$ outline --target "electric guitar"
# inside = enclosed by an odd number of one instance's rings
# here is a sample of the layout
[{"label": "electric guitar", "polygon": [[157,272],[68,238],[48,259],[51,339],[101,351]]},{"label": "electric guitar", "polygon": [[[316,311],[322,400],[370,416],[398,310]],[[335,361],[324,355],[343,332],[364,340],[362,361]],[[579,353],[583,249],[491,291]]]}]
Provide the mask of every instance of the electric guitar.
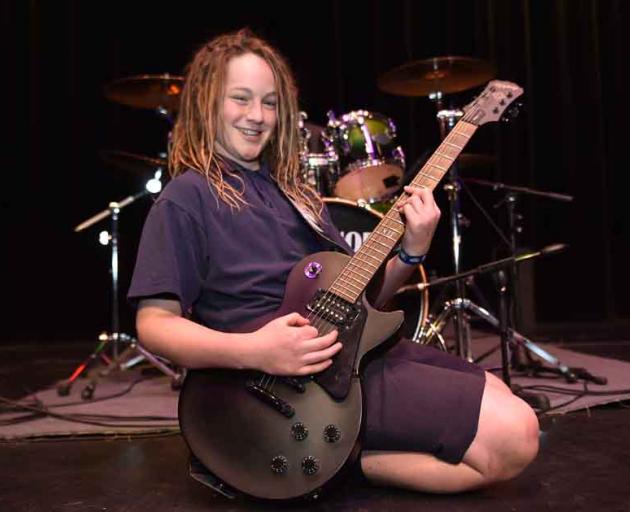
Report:
[{"label": "electric guitar", "polygon": [[[395,203],[353,257],[333,252],[320,252],[305,257],[292,270],[288,279],[283,303],[273,314],[244,325],[238,332],[252,332],[275,318],[297,311],[309,319],[322,336],[336,328],[343,348],[333,359],[333,364],[321,373],[307,377],[280,377],[249,371],[214,369],[189,371],[182,388],[179,403],[179,420],[182,433],[192,452],[215,477],[219,490],[236,490],[257,498],[281,500],[314,495],[359,454],[358,441],[362,418],[362,399],[359,370],[362,357],[390,337],[404,321],[402,311],[382,312],[375,309],[366,301],[365,288],[404,234],[404,225]],[[495,80],[488,83],[482,94],[464,108],[464,114],[415,177],[411,185],[435,188],[480,125],[498,120],[523,90],[513,83]],[[397,202],[408,196],[404,193]]]}]

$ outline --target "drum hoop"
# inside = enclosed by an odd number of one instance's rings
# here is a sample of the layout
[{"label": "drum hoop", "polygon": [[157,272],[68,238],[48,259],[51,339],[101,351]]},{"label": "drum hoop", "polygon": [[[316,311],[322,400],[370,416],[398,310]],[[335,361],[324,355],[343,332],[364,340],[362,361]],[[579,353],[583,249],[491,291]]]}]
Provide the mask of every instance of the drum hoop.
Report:
[{"label": "drum hoop", "polygon": [[324,167],[325,166],[335,165],[339,162],[337,156],[333,157],[325,153],[307,153],[305,156],[305,163],[310,166],[313,165]]},{"label": "drum hoop", "polygon": [[[336,128],[343,132],[344,137],[347,141],[349,131],[351,128],[359,126],[359,124],[356,118],[359,116],[363,117],[367,120],[378,121],[384,124],[389,131],[391,131],[393,123],[391,118],[378,112],[363,110],[355,110],[342,115],[341,121],[338,122],[338,126]],[[393,139],[396,135],[395,130],[389,135]]]},{"label": "drum hoop", "polygon": [[402,173],[403,169],[397,161],[393,159],[362,159],[364,160],[359,160],[349,163],[345,168],[349,172],[364,169],[381,165],[391,165],[400,168]]},{"label": "drum hoop", "polygon": [[[322,199],[325,204],[336,204],[358,208],[366,211],[380,220],[384,219],[384,214],[370,207],[369,203],[361,201],[359,202],[337,197],[323,197]],[[425,323],[428,317],[429,311],[429,291],[428,287],[421,291],[422,301],[422,310],[418,318],[417,327]],[[417,266],[423,283],[428,283],[427,276],[424,266],[421,264]]]},{"label": "drum hoop", "polygon": [[384,121],[386,125],[390,118],[384,114],[379,112],[375,111],[361,109],[359,110],[354,110],[346,113],[342,115],[342,122],[347,122],[349,121],[343,121],[344,118],[355,122],[357,117],[364,117],[365,119],[383,121]]},{"label": "drum hoop", "polygon": [[379,219],[379,222],[384,216],[384,214],[372,208],[368,202],[363,201],[359,201],[359,202],[342,198],[336,197],[323,197],[322,199],[324,203],[329,204],[339,204],[352,207],[359,208],[366,211]]}]

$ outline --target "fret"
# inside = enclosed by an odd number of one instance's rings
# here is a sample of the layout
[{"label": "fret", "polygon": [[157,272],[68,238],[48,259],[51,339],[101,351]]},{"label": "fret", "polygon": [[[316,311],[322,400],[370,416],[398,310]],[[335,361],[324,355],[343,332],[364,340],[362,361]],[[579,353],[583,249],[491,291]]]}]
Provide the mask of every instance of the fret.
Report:
[{"label": "fret", "polygon": [[[372,238],[376,241],[382,246],[387,248],[388,252],[390,251],[397,241],[397,239],[393,239],[384,235],[382,235],[379,233],[372,233]],[[387,241],[387,243],[380,241],[377,237],[385,238]]]},{"label": "fret", "polygon": [[374,234],[378,235],[378,233],[373,232],[370,236],[369,240],[366,243],[366,245],[373,242],[373,243],[377,243],[384,247],[388,249],[390,249],[390,247],[382,242],[375,238]]},{"label": "fret", "polygon": [[446,145],[451,146],[455,148],[460,151],[463,149],[463,146],[459,146],[453,143],[446,140],[444,141],[443,141],[441,145]]},{"label": "fret", "polygon": [[[377,250],[370,247],[367,247],[365,243],[362,247],[360,252],[371,258],[376,261],[380,264],[384,259],[384,258],[387,254],[388,253],[384,253],[377,251]],[[371,250],[375,253],[379,254],[381,257],[376,256],[372,253],[370,253],[370,249]]]},{"label": "fret", "polygon": [[[363,254],[360,250],[359,252],[355,254],[354,258],[356,258],[366,264],[372,267],[376,270],[378,269],[378,266],[376,266],[368,261],[359,257]],[[374,258],[372,259],[376,259],[378,262],[378,259]]]},{"label": "fret", "polygon": [[442,151],[437,150],[436,151],[433,155],[433,156],[445,158],[449,160],[453,160],[453,158],[450,154],[441,152]]},{"label": "fret", "polygon": [[444,172],[445,173],[448,169],[448,167],[444,168],[436,164],[433,164],[429,162],[427,162],[427,164],[428,166],[436,168]]},{"label": "fret", "polygon": [[373,247],[375,240],[372,240],[372,237],[369,238],[371,239],[367,241],[361,248],[365,247],[365,251],[373,251],[373,252],[382,256],[386,256],[387,254],[388,253],[384,253],[379,249],[375,247]]},{"label": "fret", "polygon": [[460,134],[451,132],[451,135],[448,136],[453,138],[458,137],[465,139],[463,142],[462,147],[468,142],[469,138],[466,134]]},{"label": "fret", "polygon": [[477,125],[464,121],[460,121],[456,126],[455,128],[457,128],[467,133],[469,138],[475,133],[478,127]]},{"label": "fret", "polygon": [[342,290],[334,289],[331,286],[331,291],[343,299],[351,303],[355,303],[358,297],[358,296],[351,295],[344,292]]},{"label": "fret", "polygon": [[[376,233],[380,236],[384,237],[393,242],[394,242],[394,244],[398,242],[398,238],[396,238],[389,236],[387,233],[381,232]],[[374,231],[372,235],[373,237],[374,233]]]},{"label": "fret", "polygon": [[357,285],[347,280],[346,279],[347,276],[340,274],[336,280],[337,281],[341,282],[345,285],[349,287],[355,288],[360,293],[362,292],[363,288],[367,283],[359,282],[362,286],[357,286]]},{"label": "fret", "polygon": [[[402,227],[404,232],[404,226],[405,226],[403,222],[392,217],[387,216],[380,222],[389,222],[394,223],[396,227],[388,226],[387,227],[387,228],[395,231],[398,232],[397,227],[399,227]],[[402,231],[400,234],[402,235]]]},{"label": "fret", "polygon": [[362,276],[358,276],[362,278],[360,279],[354,276],[355,273],[350,270],[348,270],[348,272],[344,274],[345,273],[340,274],[340,276],[346,277],[355,281],[359,283],[362,287],[366,285],[368,283],[372,276],[371,275],[367,278],[366,278]]},{"label": "fret", "polygon": [[[420,172],[419,171],[418,176],[422,177],[427,178],[437,183],[438,182],[440,181],[440,178],[435,177],[429,174],[428,174]],[[417,178],[413,180],[415,182]]]},{"label": "fret", "polygon": [[437,160],[440,164],[441,165],[445,165],[447,169],[451,166],[455,158],[448,157],[440,155],[437,155],[433,157],[428,161]]},{"label": "fret", "polygon": [[[346,268],[348,268],[348,271],[357,273],[358,274],[364,279],[368,281],[370,280],[373,275],[373,274],[368,272],[366,277],[360,273],[366,271],[361,267],[351,260],[348,264]],[[357,270],[352,270],[351,267],[355,266]],[[362,272],[357,272],[359,270]]]},{"label": "fret", "polygon": [[448,147],[446,146],[443,148],[445,152],[440,154],[441,158],[446,158],[450,161],[452,162],[457,158],[460,153],[460,150],[452,147]]}]

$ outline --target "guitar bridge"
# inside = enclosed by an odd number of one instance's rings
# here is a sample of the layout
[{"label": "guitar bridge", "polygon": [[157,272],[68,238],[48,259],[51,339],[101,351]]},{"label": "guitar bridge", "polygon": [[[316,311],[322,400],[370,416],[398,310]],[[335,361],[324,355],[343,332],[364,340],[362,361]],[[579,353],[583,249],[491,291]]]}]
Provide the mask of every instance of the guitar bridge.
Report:
[{"label": "guitar bridge", "polygon": [[246,384],[246,388],[252,395],[271,407],[284,416],[291,419],[295,414],[295,409],[287,402],[263,387],[250,380]]}]

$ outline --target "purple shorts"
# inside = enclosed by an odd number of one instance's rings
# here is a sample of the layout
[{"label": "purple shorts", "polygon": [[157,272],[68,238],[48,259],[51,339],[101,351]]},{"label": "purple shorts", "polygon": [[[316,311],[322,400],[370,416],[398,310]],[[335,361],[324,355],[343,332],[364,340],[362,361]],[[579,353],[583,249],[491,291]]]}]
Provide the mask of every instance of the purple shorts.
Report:
[{"label": "purple shorts", "polygon": [[364,396],[364,429],[362,446],[364,450],[406,451],[430,453],[449,463],[459,463],[476,435],[482,396],[485,384],[485,373],[481,368],[460,358],[427,346],[417,344],[403,339],[378,358],[367,363],[363,371],[362,388]]}]

